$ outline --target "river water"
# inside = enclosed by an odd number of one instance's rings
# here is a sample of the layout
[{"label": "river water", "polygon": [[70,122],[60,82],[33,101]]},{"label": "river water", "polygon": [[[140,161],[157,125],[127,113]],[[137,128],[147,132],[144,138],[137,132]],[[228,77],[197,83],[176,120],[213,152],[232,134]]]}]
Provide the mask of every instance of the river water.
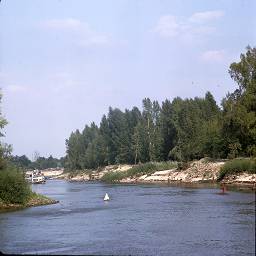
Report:
[{"label": "river water", "polygon": [[[26,254],[70,254],[128,255],[255,255],[255,194],[230,191],[223,195],[219,194],[220,188],[205,186],[200,188],[179,186],[143,185],[111,185],[97,182],[85,183],[71,183],[61,180],[49,180],[46,184],[38,185],[33,185],[33,190],[58,200],[60,204],[30,208],[23,210],[0,214],[0,250],[5,253]],[[111,200],[104,203],[103,197],[107,191]]]}]

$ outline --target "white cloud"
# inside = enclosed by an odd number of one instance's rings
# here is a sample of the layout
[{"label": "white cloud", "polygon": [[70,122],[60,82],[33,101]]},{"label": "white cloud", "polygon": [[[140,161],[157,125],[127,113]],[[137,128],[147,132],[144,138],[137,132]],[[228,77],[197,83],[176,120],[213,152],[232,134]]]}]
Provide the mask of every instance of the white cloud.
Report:
[{"label": "white cloud", "polygon": [[17,93],[24,92],[28,91],[28,87],[26,86],[21,85],[15,81],[14,81],[12,76],[10,74],[2,72],[0,72],[0,80],[1,86],[0,90],[2,90],[8,93]]},{"label": "white cloud", "polygon": [[73,90],[79,83],[75,77],[75,76],[69,73],[65,72],[58,72],[56,73],[51,75],[47,77],[47,83],[49,86],[45,89],[47,90],[51,90],[52,92],[59,93],[66,93],[70,90]]},{"label": "white cloud", "polygon": [[153,32],[159,33],[161,36],[166,37],[172,37],[176,36],[183,30],[183,26],[177,21],[177,17],[169,15],[161,16],[157,24],[153,30]]},{"label": "white cloud", "polygon": [[198,12],[193,14],[189,19],[190,23],[191,22],[199,23],[206,22],[213,20],[216,20],[224,16],[224,12],[219,10],[217,11],[212,11]]},{"label": "white cloud", "polygon": [[106,45],[110,44],[110,38],[108,35],[94,31],[90,26],[88,23],[80,21],[80,20],[72,18],[68,18],[66,19],[55,19],[47,20],[43,22],[40,23],[41,27],[46,28],[44,29],[59,31],[63,33],[74,33],[70,36],[71,40],[76,40],[76,43],[81,46],[100,45]]},{"label": "white cloud", "polygon": [[68,19],[55,19],[47,20],[41,23],[42,26],[46,28],[53,29],[59,29],[66,30],[64,29],[73,30],[78,30],[82,28],[83,27],[87,27],[88,25],[87,23],[83,23],[80,21],[76,19],[70,18],[66,18]]},{"label": "white cloud", "polygon": [[155,26],[151,31],[158,34],[162,37],[169,38],[179,37],[190,38],[195,36],[211,34],[216,30],[214,26],[208,24],[209,22],[217,19],[223,16],[225,12],[219,11],[208,11],[204,12],[200,12],[196,13],[189,17],[181,17],[170,15],[165,15],[159,18],[158,22]]},{"label": "white cloud", "polygon": [[219,62],[224,60],[226,54],[224,50],[210,50],[208,51],[204,51],[206,52],[202,53],[201,58],[203,61],[210,62]]},{"label": "white cloud", "polygon": [[3,88],[4,94],[10,95],[24,93],[33,97],[43,97],[43,95],[47,95],[49,92],[66,94],[64,93],[70,93],[70,90],[74,90],[79,84],[79,80],[77,79],[75,75],[67,72],[59,72],[46,76],[44,80],[37,82],[33,81],[29,81],[29,86],[27,82],[21,81],[17,78],[15,79],[5,75],[5,80],[1,79],[2,77],[2,73],[0,73],[0,82],[4,85]]},{"label": "white cloud", "polygon": [[110,45],[110,40],[107,36],[103,35],[94,35],[92,36],[87,36],[83,38],[80,40],[79,40],[78,44],[82,46],[98,45],[105,46]]}]

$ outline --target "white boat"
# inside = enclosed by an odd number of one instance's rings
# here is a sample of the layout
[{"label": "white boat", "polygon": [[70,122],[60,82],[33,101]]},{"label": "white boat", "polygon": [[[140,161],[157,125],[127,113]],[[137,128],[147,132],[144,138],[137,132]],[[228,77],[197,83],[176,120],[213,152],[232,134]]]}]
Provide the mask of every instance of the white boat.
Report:
[{"label": "white boat", "polygon": [[31,172],[27,172],[25,175],[25,180],[29,182],[30,183],[34,184],[38,184],[45,183],[46,182],[45,177],[40,171],[36,170],[35,170]]},{"label": "white boat", "polygon": [[104,201],[109,201],[110,199],[107,193],[106,192],[104,199]]}]

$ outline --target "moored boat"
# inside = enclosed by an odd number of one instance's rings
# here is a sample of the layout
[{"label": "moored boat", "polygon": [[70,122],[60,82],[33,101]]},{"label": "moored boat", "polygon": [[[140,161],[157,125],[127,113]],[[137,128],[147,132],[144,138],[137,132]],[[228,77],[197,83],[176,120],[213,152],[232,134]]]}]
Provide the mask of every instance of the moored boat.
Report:
[{"label": "moored boat", "polygon": [[31,172],[26,172],[25,176],[25,180],[29,182],[29,183],[36,184],[41,184],[46,182],[46,180],[44,174],[40,173],[42,172],[38,170],[33,170],[32,172],[30,171]]}]

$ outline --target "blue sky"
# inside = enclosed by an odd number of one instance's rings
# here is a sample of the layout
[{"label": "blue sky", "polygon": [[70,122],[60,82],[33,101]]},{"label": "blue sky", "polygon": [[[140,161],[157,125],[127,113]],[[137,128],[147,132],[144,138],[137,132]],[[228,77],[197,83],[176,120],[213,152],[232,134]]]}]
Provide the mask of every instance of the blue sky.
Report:
[{"label": "blue sky", "polygon": [[108,112],[108,106],[117,107],[123,110],[135,106],[141,107],[142,98],[148,97],[162,102],[165,98],[203,96],[206,91],[211,91],[219,104],[228,91],[233,91],[236,86],[229,76],[228,69],[231,62],[239,60],[240,53],[244,52],[247,45],[255,46],[256,38],[256,19],[254,13],[256,1],[232,0],[215,1],[197,0],[176,1],[124,0],[101,1],[65,0],[14,0],[10,1],[2,0],[0,6],[0,85],[3,95],[2,112],[9,122],[5,130],[5,141],[13,145],[13,153],[20,155],[25,154],[31,158],[34,151],[38,151],[42,157],[52,155],[58,157],[65,155],[65,140],[74,129],[81,129],[92,121],[99,122],[103,114]]}]

